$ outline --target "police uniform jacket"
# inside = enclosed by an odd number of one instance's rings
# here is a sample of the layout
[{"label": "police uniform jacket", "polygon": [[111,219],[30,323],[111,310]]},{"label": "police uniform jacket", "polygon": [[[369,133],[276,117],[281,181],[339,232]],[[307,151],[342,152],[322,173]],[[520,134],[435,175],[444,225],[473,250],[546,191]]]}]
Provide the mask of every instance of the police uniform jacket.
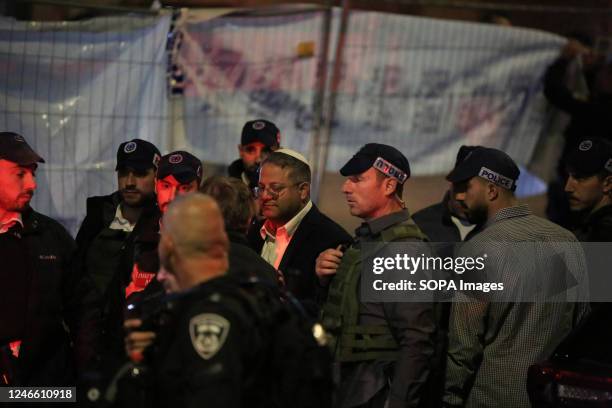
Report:
[{"label": "police uniform jacket", "polygon": [[[375,360],[353,363],[343,363],[341,367],[341,381],[338,393],[337,406],[344,408],[360,406],[369,402],[371,407],[417,407],[422,401],[425,384],[430,373],[431,359],[434,353],[433,335],[436,329],[433,304],[426,302],[359,302],[359,325],[388,326],[398,345],[398,355],[395,361]],[[381,242],[381,234],[399,224],[407,222],[413,223],[408,211],[402,210],[365,223],[356,230],[357,244]],[[397,240],[393,242],[421,242],[414,238]]]},{"label": "police uniform jacket", "polygon": [[[479,407],[506,407],[510,408],[529,407],[526,379],[528,367],[532,364],[547,358],[564,338],[588,312],[588,304],[572,302],[570,297],[564,301],[552,302],[508,302],[475,301],[455,301],[452,305],[449,326],[449,344],[444,406]],[[501,210],[485,224],[483,231],[473,237],[458,255],[487,252],[491,263],[502,262],[502,258],[513,254],[514,245],[521,243],[546,243],[553,246],[563,243],[570,243],[560,247],[565,249],[564,267],[577,276],[584,272],[584,258],[573,234],[545,219],[534,216],[525,204]],[[559,263],[546,261],[543,252],[541,257],[507,257],[509,269],[522,285],[543,276],[557,276]],[[528,277],[523,271],[531,264],[538,265]]]},{"label": "police uniform jacket", "polygon": [[[56,221],[29,208],[22,214],[23,228],[20,235],[26,247],[27,257],[30,263],[26,310],[11,310],[10,313],[23,313],[24,327],[15,376],[15,384],[28,386],[41,385],[74,385],[75,364],[80,367],[84,366],[93,353],[90,339],[91,325],[95,319],[95,310],[92,306],[96,298],[92,282],[86,277],[82,277],[73,267],[75,244],[68,232]],[[8,271],[17,274],[27,271]],[[75,346],[74,350],[71,346],[72,341]]]},{"label": "police uniform jacket", "polygon": [[230,277],[222,276],[205,282],[182,294],[174,301],[169,323],[162,327],[152,359],[153,385],[151,389],[153,397],[150,406],[175,408],[205,406],[210,408],[256,406],[266,393],[265,384],[257,384],[257,379],[264,379],[260,374],[265,363],[264,343],[261,328],[257,327],[249,298]]}]

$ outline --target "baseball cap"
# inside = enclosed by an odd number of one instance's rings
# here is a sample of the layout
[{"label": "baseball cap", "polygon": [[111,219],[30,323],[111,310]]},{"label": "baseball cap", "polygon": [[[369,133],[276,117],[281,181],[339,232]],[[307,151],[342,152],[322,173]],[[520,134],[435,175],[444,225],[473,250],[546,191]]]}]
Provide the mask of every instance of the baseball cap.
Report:
[{"label": "baseball cap", "polygon": [[161,154],[155,145],[147,141],[139,139],[133,139],[129,141],[121,143],[117,152],[117,162],[115,170],[119,170],[123,168],[132,168],[136,170],[146,170],[150,168],[157,168]]},{"label": "baseball cap", "polygon": [[349,176],[363,173],[371,167],[373,167],[387,176],[395,179],[403,184],[410,176],[410,168],[408,160],[400,151],[393,147],[388,145],[375,143],[367,143],[340,169],[340,173],[344,176]]},{"label": "baseball cap", "polygon": [[588,177],[599,173],[605,170],[612,174],[612,142],[601,138],[591,138],[581,140],[569,153],[566,160],[566,164],[569,172],[581,177]]},{"label": "baseball cap", "polygon": [[471,152],[475,149],[479,147],[480,146],[475,146],[461,145],[457,153],[456,159],[454,167],[458,167],[456,166],[463,161],[468,155]]},{"label": "baseball cap", "polygon": [[24,137],[16,133],[10,132],[0,132],[0,159],[11,161],[19,165],[28,165],[40,162],[41,163],[45,162],[43,158],[41,157],[29,146]]},{"label": "baseball cap", "polygon": [[258,119],[256,120],[246,122],[242,129],[241,140],[241,145],[245,145],[259,141],[268,147],[280,146],[280,131],[274,123],[264,119]]},{"label": "baseball cap", "polygon": [[188,183],[195,180],[201,181],[202,175],[202,165],[200,160],[193,155],[185,151],[175,151],[163,156],[159,162],[159,167],[156,176],[157,179],[162,179],[170,175],[173,175],[175,179],[181,183]]},{"label": "baseball cap", "polygon": [[504,152],[500,150],[481,146],[477,146],[470,152],[465,157],[446,177],[447,180],[454,183],[468,180],[473,177],[478,176],[501,187],[505,188],[513,192],[516,188],[516,182],[520,174],[520,170],[513,160]]}]

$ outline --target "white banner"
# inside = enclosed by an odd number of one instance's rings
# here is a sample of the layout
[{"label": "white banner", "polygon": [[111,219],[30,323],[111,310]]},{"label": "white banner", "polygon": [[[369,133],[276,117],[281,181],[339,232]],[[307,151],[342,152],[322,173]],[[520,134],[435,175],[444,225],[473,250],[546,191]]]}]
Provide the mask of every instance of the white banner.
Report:
[{"label": "white banner", "polygon": [[[533,30],[369,12],[351,12],[343,60],[342,79],[338,92],[327,165],[327,171],[336,171],[366,142],[381,142],[396,146],[406,154],[416,175],[444,174],[452,167],[458,147],[463,144],[480,144],[503,149],[522,165],[529,162],[545,121],[546,102],[542,93],[542,79],[545,69],[557,55],[564,40],[556,35]],[[184,41],[179,60],[186,76],[185,119],[188,144],[209,161],[221,164],[236,159],[242,123],[261,116],[276,122],[283,134],[282,144],[309,154],[317,61],[322,48],[321,39],[322,13],[312,13],[301,16],[265,17],[231,17],[183,26]],[[337,9],[333,18],[332,39],[336,38],[341,13]],[[309,57],[296,52],[301,43],[303,49],[310,44],[314,51]]]},{"label": "white banner", "polygon": [[138,137],[152,141],[161,148],[167,143],[166,55],[165,50],[170,17],[127,17],[98,18],[81,22],[40,23],[0,19],[0,130],[21,133],[46,161],[38,170],[38,188],[32,203],[34,208],[61,221],[74,233],[84,216],[86,197],[108,194],[116,190],[115,159],[117,146],[125,140]]}]

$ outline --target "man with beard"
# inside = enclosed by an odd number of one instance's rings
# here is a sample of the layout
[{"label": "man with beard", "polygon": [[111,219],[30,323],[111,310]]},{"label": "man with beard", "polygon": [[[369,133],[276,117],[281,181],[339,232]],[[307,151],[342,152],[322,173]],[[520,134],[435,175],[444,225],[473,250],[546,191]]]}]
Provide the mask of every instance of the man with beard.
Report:
[{"label": "man with beard", "polygon": [[350,236],[335,222],[320,212],[310,199],[311,166],[303,155],[290,149],[280,149],[273,153],[263,162],[256,192],[264,220],[253,224],[249,233],[249,238],[252,248],[259,253],[269,263],[278,270],[287,290],[303,303],[308,312],[316,317],[318,309],[318,281],[315,272],[315,264],[318,254],[326,249],[350,242]]},{"label": "man with beard", "polygon": [[142,291],[154,277],[159,268],[159,259],[157,251],[161,221],[161,217],[167,210],[169,205],[176,197],[197,191],[201,183],[203,174],[201,161],[193,155],[185,151],[175,151],[163,156],[160,161],[155,180],[155,189],[159,211],[147,221],[135,239],[135,247],[134,262],[131,276],[131,280],[125,289],[124,296],[128,298],[131,294]]},{"label": "man with beard", "polygon": [[101,364],[111,366],[115,363],[114,357],[121,356],[122,348],[120,341],[121,337],[117,340],[115,326],[121,328],[122,318],[115,322],[117,293],[120,293],[118,282],[123,282],[128,279],[133,264],[135,232],[155,216],[156,211],[154,187],[154,177],[160,157],[159,151],[152,143],[139,139],[135,139],[123,143],[118,147],[116,168],[119,190],[107,196],[91,197],[87,199],[87,214],[76,236],[77,250],[77,268],[81,274],[91,276],[97,289],[99,306],[101,310],[98,325],[93,333],[96,356],[88,370],[98,370]]},{"label": "man with beard", "polygon": [[[530,407],[526,385],[527,369],[531,364],[546,358],[587,312],[588,306],[571,299],[570,288],[562,285],[569,276],[579,278],[584,272],[584,259],[579,244],[570,232],[544,219],[534,216],[526,205],[519,205],[514,193],[520,172],[513,160],[502,151],[478,146],[446,177],[452,183],[456,199],[464,207],[468,220],[475,224],[484,224],[482,230],[461,247],[459,256],[486,256],[486,282],[499,283],[498,277],[504,286],[498,297],[458,293],[451,309],[449,328],[449,341],[444,406],[479,407]],[[534,292],[531,297],[526,296],[532,282],[556,289],[551,294]],[[533,250],[527,254],[523,252],[527,242]],[[549,301],[532,302],[543,298]],[[464,278],[474,279],[473,275]]]},{"label": "man with beard", "polygon": [[80,267],[83,271],[91,274],[100,293],[106,296],[109,284],[122,266],[131,265],[133,245],[128,239],[139,221],[149,218],[155,213],[154,177],[160,157],[160,152],[152,143],[137,138],[119,145],[116,167],[119,190],[108,196],[90,197],[87,201],[87,212],[76,238]]},{"label": "man with beard", "polygon": [[63,386],[74,385],[74,362],[80,365],[90,358],[88,334],[89,330],[84,324],[90,309],[86,302],[95,299],[89,296],[94,289],[90,281],[75,274],[72,265],[75,243],[66,230],[56,221],[33,210],[29,204],[37,187],[36,174],[38,163],[44,163],[43,159],[30,147],[22,136],[12,132],[0,132],[0,256],[3,262],[0,273],[0,385],[25,386]]},{"label": "man with beard", "polygon": [[565,191],[568,196],[571,210],[582,215],[581,219],[574,231],[579,241],[602,242],[612,242],[612,142],[599,138],[589,138],[581,141],[569,154],[566,162],[569,175],[565,187]]},{"label": "man with beard", "polygon": [[[175,151],[161,157],[155,177],[155,189],[157,201],[157,207],[152,210],[148,216],[140,221],[132,233],[131,240],[133,249],[131,258],[125,260],[125,264],[113,278],[108,288],[104,303],[102,354],[106,357],[104,371],[112,371],[124,359],[123,344],[123,325],[126,303],[136,302],[145,297],[154,296],[161,291],[161,287],[154,279],[159,267],[158,245],[160,236],[161,218],[170,204],[176,197],[198,190],[202,176],[202,164],[198,158],[185,151]],[[112,361],[110,357],[116,357],[117,361]]]},{"label": "man with beard", "polygon": [[[467,219],[464,207],[456,200],[452,183],[440,202],[416,212],[413,216],[414,221],[432,243],[436,255],[442,258],[453,256],[456,243],[468,240],[480,230],[482,226],[473,224]],[[437,329],[434,343],[436,351],[433,359],[432,370],[426,388],[425,397],[428,401],[424,406],[439,406],[444,388],[446,360],[446,354],[448,343],[448,325],[451,302],[437,302],[434,307],[436,313]],[[470,152],[476,148],[475,146],[460,146],[454,168],[461,163]],[[442,278],[447,279],[452,277],[446,274]]]},{"label": "man with beard", "polygon": [[245,123],[242,130],[241,138],[241,142],[238,147],[240,158],[231,163],[228,169],[228,176],[240,179],[248,186],[252,188],[257,185],[258,177],[257,171],[261,162],[272,152],[279,148],[281,135],[280,131],[274,123],[264,119],[256,119]]}]

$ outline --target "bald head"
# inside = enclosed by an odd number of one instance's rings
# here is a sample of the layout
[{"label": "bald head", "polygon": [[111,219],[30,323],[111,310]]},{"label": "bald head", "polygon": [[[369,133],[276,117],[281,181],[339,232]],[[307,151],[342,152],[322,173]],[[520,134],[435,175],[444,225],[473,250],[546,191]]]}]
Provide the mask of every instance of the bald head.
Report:
[{"label": "bald head", "polygon": [[184,257],[207,254],[211,251],[220,250],[227,251],[229,245],[224,226],[222,214],[214,199],[201,193],[193,193],[178,198],[171,204],[167,213],[163,219],[163,230],[171,237],[178,252]]},{"label": "bald head", "polygon": [[208,279],[225,273],[228,267],[228,257],[229,243],[225,230],[222,214],[214,199],[201,193],[190,193],[176,199],[172,202],[163,218],[159,250],[161,265],[176,278],[181,289],[186,289]]}]

